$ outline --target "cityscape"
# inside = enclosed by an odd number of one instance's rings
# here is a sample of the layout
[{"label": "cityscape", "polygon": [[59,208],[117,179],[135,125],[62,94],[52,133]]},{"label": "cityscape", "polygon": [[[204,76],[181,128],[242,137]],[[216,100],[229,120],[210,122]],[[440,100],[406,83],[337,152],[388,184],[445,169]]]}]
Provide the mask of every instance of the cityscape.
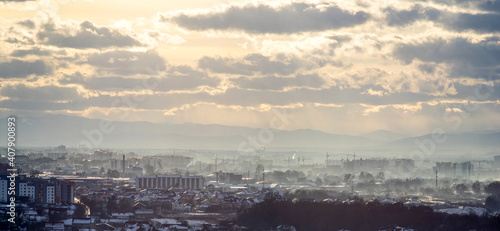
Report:
[{"label": "cityscape", "polygon": [[[236,151],[198,150],[171,150],[153,155],[143,155],[133,152],[122,152],[110,150],[96,150],[92,153],[79,153],[77,149],[71,149],[61,145],[57,147],[37,150],[22,150],[15,156],[19,167],[16,178],[16,226],[31,230],[41,227],[45,230],[246,230],[260,227],[242,218],[253,206],[272,200],[283,202],[340,205],[348,205],[376,203],[383,205],[400,205],[406,207],[426,207],[437,213],[462,216],[495,217],[500,208],[497,198],[500,187],[499,181],[494,181],[500,172],[500,154],[487,159],[474,159],[459,162],[419,161],[411,159],[364,157],[360,154],[344,154],[282,151],[241,154]],[[7,158],[2,158],[0,185],[0,201],[3,205],[4,217],[9,215],[9,167]],[[309,228],[277,223],[273,230],[288,230]],[[497,229],[498,220],[492,220],[483,225],[485,229]],[[411,230],[418,227],[388,226],[384,230]],[[311,230],[320,230],[315,225]]]},{"label": "cityscape", "polygon": [[382,1],[302,0],[192,0],[188,1],[48,0],[0,0],[0,231],[243,231],[500,231],[500,0],[386,0]]}]

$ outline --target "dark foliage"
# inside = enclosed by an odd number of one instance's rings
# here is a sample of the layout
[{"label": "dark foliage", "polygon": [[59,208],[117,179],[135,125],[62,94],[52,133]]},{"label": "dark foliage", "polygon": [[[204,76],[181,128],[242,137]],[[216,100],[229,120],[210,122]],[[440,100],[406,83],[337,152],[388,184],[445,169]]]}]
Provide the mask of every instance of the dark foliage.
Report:
[{"label": "dark foliage", "polygon": [[472,185],[472,189],[474,193],[479,194],[481,191],[481,185],[479,181],[475,181]]},{"label": "dark foliage", "polygon": [[491,210],[496,211],[500,211],[500,183],[499,181],[495,181],[486,186],[485,185],[484,191],[490,195],[486,198],[485,203],[485,207]]},{"label": "dark foliage", "polygon": [[289,199],[300,198],[309,198],[317,200],[315,201],[320,201],[324,199],[329,197],[328,192],[324,190],[298,190],[292,193],[286,193],[285,197]]},{"label": "dark foliage", "polygon": [[409,207],[400,203],[394,204],[382,204],[377,201],[371,201],[367,203],[360,201],[350,204],[335,204],[323,203],[301,202],[294,203],[287,201],[266,200],[265,202],[258,204],[247,211],[239,215],[237,219],[237,223],[248,226],[250,230],[268,229],[275,228],[280,225],[292,225],[298,230],[321,231],[347,229],[352,230],[377,230],[382,227],[399,226],[422,230],[499,230],[500,224],[500,217],[491,217],[471,215],[450,215],[442,213],[436,213],[430,207],[424,206]]},{"label": "dark foliage", "polygon": [[485,186],[484,191],[489,194],[491,195],[500,196],[500,182],[498,181],[496,181],[489,184],[490,185]]},{"label": "dark foliage", "polygon": [[500,200],[495,196],[491,196],[491,195],[487,197],[485,201],[485,207],[493,211],[499,211],[500,209]]},{"label": "dark foliage", "polygon": [[86,209],[85,205],[84,205],[80,203],[75,203],[77,204],[74,204],[76,208],[74,213],[73,216],[75,218],[86,218]]}]

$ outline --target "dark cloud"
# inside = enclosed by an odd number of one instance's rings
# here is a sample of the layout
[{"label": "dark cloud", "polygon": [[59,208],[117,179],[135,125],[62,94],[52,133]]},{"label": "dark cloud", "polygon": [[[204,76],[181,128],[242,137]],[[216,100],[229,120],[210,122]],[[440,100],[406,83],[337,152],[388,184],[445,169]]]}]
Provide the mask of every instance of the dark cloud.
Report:
[{"label": "dark cloud", "polygon": [[[310,103],[333,104],[359,104],[378,105],[401,104],[413,104],[425,101],[435,100],[436,97],[424,92],[419,93],[405,92],[396,92],[379,96],[375,96],[362,93],[369,89],[380,91],[385,90],[379,85],[367,85],[360,88],[344,88],[334,87],[319,90],[304,88],[299,88],[287,91],[275,91],[235,88],[231,88],[221,94],[211,94],[207,92],[188,93],[184,92],[168,94],[156,94],[144,96],[144,100],[138,101],[134,100],[135,95],[116,96],[102,95],[86,98],[79,96],[75,88],[47,86],[40,89],[17,85],[0,88],[0,95],[11,97],[13,99],[0,101],[0,107],[5,108],[29,110],[84,110],[90,107],[99,107],[108,108],[113,107],[142,109],[147,110],[166,110],[188,104],[195,104],[200,102],[231,106],[236,105],[257,107],[262,104],[283,105],[299,103],[306,104]],[[477,86],[468,86],[457,84],[457,94],[446,97],[461,99],[474,94]],[[500,88],[496,85],[494,94],[490,98],[499,98]]]},{"label": "dark cloud", "polygon": [[[467,7],[470,6],[473,1],[479,1],[477,0],[417,0],[415,1],[422,2],[431,2],[446,5],[454,5],[463,7]],[[481,1],[483,0],[478,0]]]},{"label": "dark cloud", "polygon": [[12,37],[8,37],[10,38],[5,39],[6,42],[16,44],[34,44],[34,43],[33,39],[25,36],[23,36],[19,38]]},{"label": "dark cloud", "polygon": [[450,14],[449,16],[443,17],[439,17],[444,19],[442,23],[446,26],[449,26],[457,31],[472,30],[483,33],[487,33],[498,32],[500,31],[500,15],[498,14],[487,13],[483,14],[470,14],[462,13],[458,14]]},{"label": "dark cloud", "polygon": [[482,1],[478,4],[478,8],[485,11],[496,12],[500,12],[500,1],[498,0],[488,0],[486,1]]},{"label": "dark cloud", "polygon": [[37,37],[42,43],[60,47],[67,47],[83,49],[84,48],[94,48],[117,47],[128,47],[141,45],[141,43],[133,37],[123,33],[114,28],[100,27],[94,25],[88,21],[80,23],[80,27],[76,33],[72,33],[68,28],[56,28],[55,24],[49,23],[44,25],[42,30],[38,32]]},{"label": "dark cloud", "polygon": [[13,78],[20,77],[18,78],[26,77],[32,75],[44,75],[52,73],[52,68],[44,62],[40,60],[29,62],[31,61],[24,61],[15,59],[7,62],[0,63],[0,78]]},{"label": "dark cloud", "polygon": [[198,67],[218,73],[225,73],[246,75],[261,74],[265,75],[272,74],[290,75],[301,68],[309,69],[313,67],[320,67],[325,65],[327,61],[318,60],[311,62],[311,60],[304,60],[293,55],[280,54],[272,58],[256,53],[252,53],[240,59],[217,57],[203,57],[198,62]]},{"label": "dark cloud", "polygon": [[446,29],[457,31],[464,31],[471,30],[482,33],[491,33],[500,31],[500,15],[493,13],[481,13],[477,14],[463,13],[454,13],[445,11],[441,11],[430,7],[423,7],[419,5],[415,5],[409,10],[396,10],[392,8],[388,8],[384,10],[386,16],[387,24],[391,26],[403,26],[421,20],[428,20],[441,25]]},{"label": "dark cloud", "polygon": [[311,103],[334,104],[341,104],[358,103],[378,105],[391,104],[415,103],[420,101],[433,99],[435,97],[422,93],[399,92],[388,95],[376,96],[361,94],[369,88],[379,89],[379,86],[368,85],[358,89],[351,88],[347,89],[341,89],[338,87],[333,87],[326,89],[315,90],[317,89],[299,88],[283,92],[275,91],[244,89],[228,89],[225,94],[210,96],[205,99],[218,104],[225,105],[257,106],[261,104],[282,105],[297,103]]},{"label": "dark cloud", "polygon": [[[65,75],[58,80],[62,84],[80,84],[85,88],[91,90],[99,90],[114,91],[127,90],[148,89],[160,92],[163,92],[175,90],[183,90],[196,89],[197,87],[204,86],[216,87],[220,83],[220,79],[210,77],[203,73],[194,71],[186,72],[173,71],[169,70],[168,76],[155,76],[153,80],[147,77],[143,78],[107,77],[86,77],[80,73],[76,73],[72,75]],[[175,67],[171,69],[180,69]]]},{"label": "dark cloud", "polygon": [[427,64],[422,64],[418,65],[418,69],[422,72],[428,74],[433,74],[436,68],[435,69],[435,65],[429,64],[425,63]]},{"label": "dark cloud", "polygon": [[335,44],[339,46],[352,40],[352,37],[349,35],[334,35],[327,37],[332,40],[335,40],[336,43]]},{"label": "dark cloud", "polygon": [[320,77],[316,75],[299,75],[294,77],[277,77],[273,76],[256,78],[257,77],[242,77],[232,80],[235,84],[241,88],[249,89],[268,90],[282,90],[288,87],[302,87],[319,88],[325,84],[325,81]]},{"label": "dark cloud", "polygon": [[[360,94],[368,88],[378,88],[375,86],[367,86],[366,88],[358,89],[341,89],[334,87],[327,89],[316,90],[304,88],[282,92],[265,90],[237,89],[233,88],[229,89],[222,94],[211,94],[207,92],[190,93],[158,94],[149,95],[145,96],[144,100],[138,101],[134,100],[135,95],[116,96],[104,95],[100,95],[95,97],[85,98],[77,96],[74,88],[67,88],[47,87],[42,90],[34,90],[29,93],[30,88],[18,90],[0,90],[0,95],[15,96],[15,100],[6,100],[0,101],[0,107],[7,108],[29,110],[36,110],[33,108],[38,108],[41,110],[84,110],[90,107],[99,107],[108,108],[113,107],[128,108],[133,107],[137,109],[152,110],[166,110],[182,106],[188,104],[194,104],[202,102],[228,106],[235,105],[257,107],[262,104],[283,105],[303,103],[342,104],[359,103],[375,105],[412,103],[433,99],[434,97],[426,94],[402,92],[389,95],[375,96]],[[56,102],[58,99],[65,102]],[[25,91],[27,95],[23,94]]]},{"label": "dark cloud", "polygon": [[87,63],[98,68],[99,71],[111,72],[112,73],[124,75],[143,74],[150,74],[148,70],[163,71],[166,67],[166,61],[155,52],[154,51],[138,52],[119,50],[115,50],[102,53],[95,53],[89,56]]},{"label": "dark cloud", "polygon": [[444,5],[451,6],[459,6],[465,8],[473,8],[485,11],[494,12],[500,12],[500,1],[498,0],[419,0],[417,1],[424,2],[432,2]]},{"label": "dark cloud", "polygon": [[45,86],[29,87],[23,84],[18,84],[16,85],[5,85],[0,88],[0,95],[8,97],[14,100],[37,101],[56,101],[67,100],[69,101],[78,99],[80,97],[76,88],[60,87],[51,85],[49,86]]},{"label": "dark cloud", "polygon": [[23,20],[17,23],[19,25],[21,25],[30,29],[34,29],[35,25],[34,22],[28,19],[27,20]]},{"label": "dark cloud", "polygon": [[24,57],[29,55],[40,56],[50,56],[54,53],[52,51],[48,50],[42,49],[39,47],[33,47],[35,48],[27,49],[22,49],[14,50],[11,54],[11,56],[16,57]]},{"label": "dark cloud", "polygon": [[301,3],[292,3],[292,4],[274,8],[270,6],[264,5],[253,6],[249,5],[241,7],[233,6],[222,12],[194,15],[181,14],[171,18],[163,18],[163,20],[171,20],[183,27],[193,30],[206,30],[210,29],[221,30],[242,30],[251,33],[265,33],[286,34],[311,31],[318,31],[336,29],[355,26],[363,23],[369,18],[369,14],[363,11],[351,12],[341,9],[334,5],[317,5]]},{"label": "dark cloud", "polygon": [[456,38],[448,40],[438,39],[420,43],[410,44],[403,44],[396,48],[394,52],[395,57],[407,64],[411,63],[415,58],[425,62],[442,63],[446,63],[452,65],[452,71],[449,76],[456,77],[460,77],[487,78],[492,71],[493,78],[498,78],[500,73],[496,68],[500,63],[500,46],[498,42],[500,38],[493,37],[477,43],[475,43],[463,38]]},{"label": "dark cloud", "polygon": [[388,25],[393,26],[404,26],[412,23],[416,21],[424,19],[435,20],[438,15],[439,15],[439,11],[431,8],[425,8],[420,5],[414,5],[411,9],[407,10],[396,10],[392,8],[388,8],[384,10],[385,15],[386,13],[386,18]]}]

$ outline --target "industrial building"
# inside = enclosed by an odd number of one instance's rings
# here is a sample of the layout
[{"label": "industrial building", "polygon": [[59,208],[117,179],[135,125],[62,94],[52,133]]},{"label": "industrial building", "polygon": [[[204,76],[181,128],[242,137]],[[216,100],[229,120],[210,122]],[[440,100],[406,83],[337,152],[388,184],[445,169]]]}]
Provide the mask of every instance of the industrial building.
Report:
[{"label": "industrial building", "polygon": [[204,185],[204,180],[202,176],[192,176],[170,175],[158,175],[154,176],[140,176],[136,177],[136,188],[141,189],[168,189],[172,187],[187,189],[202,189]]}]

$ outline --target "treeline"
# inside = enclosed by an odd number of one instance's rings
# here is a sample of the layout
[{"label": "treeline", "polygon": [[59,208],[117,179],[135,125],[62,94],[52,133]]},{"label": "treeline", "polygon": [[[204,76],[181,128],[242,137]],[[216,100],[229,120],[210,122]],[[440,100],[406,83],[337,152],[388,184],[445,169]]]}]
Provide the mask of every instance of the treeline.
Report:
[{"label": "treeline", "polygon": [[491,183],[484,188],[485,192],[489,194],[485,201],[485,206],[489,209],[495,211],[500,211],[500,181],[496,181]]},{"label": "treeline", "polygon": [[371,201],[366,203],[361,200],[351,204],[339,204],[325,203],[303,202],[292,203],[291,201],[280,201],[270,199],[251,208],[237,217],[237,223],[246,226],[251,230],[269,229],[273,229],[280,225],[292,225],[299,231],[321,231],[347,229],[352,230],[378,230],[382,228],[399,226],[419,230],[500,230],[500,217],[477,216],[472,214],[468,215],[452,215],[434,212],[432,208],[425,206],[406,206],[401,203],[391,204],[382,204],[377,201]]}]

